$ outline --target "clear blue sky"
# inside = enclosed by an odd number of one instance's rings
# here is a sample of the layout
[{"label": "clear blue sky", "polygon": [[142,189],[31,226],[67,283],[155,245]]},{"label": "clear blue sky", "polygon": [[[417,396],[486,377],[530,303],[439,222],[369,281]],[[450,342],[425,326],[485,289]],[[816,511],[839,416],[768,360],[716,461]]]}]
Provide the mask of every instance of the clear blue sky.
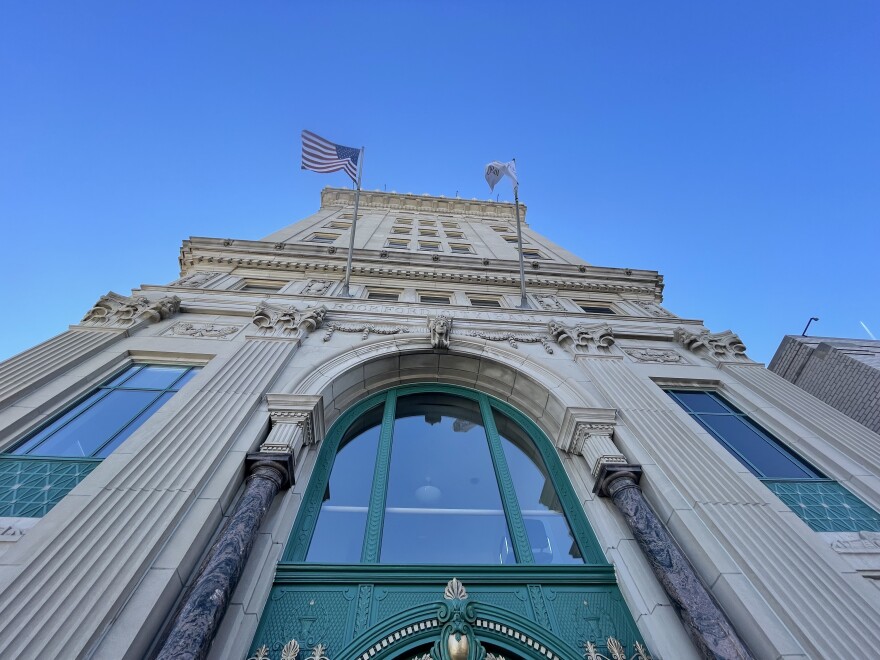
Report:
[{"label": "clear blue sky", "polygon": [[299,131],[305,127],[348,146],[366,145],[365,188],[488,198],[481,168],[488,160],[516,157],[531,226],[597,265],[657,269],[666,276],[666,306],[680,315],[705,319],[709,329],[739,332],[754,359],[768,362],[784,333],[799,334],[809,316],[820,316],[814,335],[866,337],[861,321],[880,337],[880,228],[880,2],[513,3],[419,2],[138,2],[7,2],[0,3],[0,218],[4,248],[0,268],[0,358],[18,352],[76,323],[102,293],[175,280],[179,245],[189,235],[257,239],[316,210],[323,185],[346,185],[344,174],[320,175],[299,170]]}]

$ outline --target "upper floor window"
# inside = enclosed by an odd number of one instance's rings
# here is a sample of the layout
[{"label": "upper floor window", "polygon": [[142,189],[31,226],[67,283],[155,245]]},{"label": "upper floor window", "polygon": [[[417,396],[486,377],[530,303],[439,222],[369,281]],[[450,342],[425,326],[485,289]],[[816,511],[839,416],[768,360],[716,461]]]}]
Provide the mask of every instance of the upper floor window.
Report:
[{"label": "upper floor window", "polygon": [[494,297],[477,296],[473,296],[469,294],[468,297],[472,306],[483,307],[500,308],[501,304],[499,299]]},{"label": "upper floor window", "polygon": [[241,287],[237,289],[239,291],[261,293],[277,293],[288,282],[276,280],[246,279]]},{"label": "upper floor window", "polygon": [[323,243],[327,244],[335,242],[336,239],[339,238],[339,234],[326,233],[320,232],[316,232],[306,239],[309,242]]},{"label": "upper floor window", "polygon": [[449,243],[450,250],[452,253],[467,254],[472,254],[473,252],[471,245],[462,243]]},{"label": "upper floor window", "polygon": [[419,249],[425,251],[441,251],[441,246],[439,242],[431,241],[423,241],[419,240]]},{"label": "upper floor window", "polygon": [[464,238],[464,234],[462,232],[458,231],[446,231],[445,234],[447,238],[457,238],[459,239]]},{"label": "upper floor window", "polygon": [[351,222],[342,221],[338,220],[334,220],[325,225],[323,227],[345,230],[350,229],[352,224]]},{"label": "upper floor window", "polygon": [[[488,397],[474,392],[457,395],[452,388],[410,386],[379,395],[360,408],[367,410],[344,422],[330,477],[317,477],[314,489],[323,491],[320,510],[313,528],[308,549],[288,547],[287,559],[320,563],[443,564],[584,564],[584,555],[566,516],[542,454],[530,433]],[[305,497],[322,495],[313,491]],[[441,542],[444,536],[455,542]]]},{"label": "upper floor window", "polygon": [[880,515],[840,484],[828,478],[715,392],[690,390],[668,390],[668,394],[702,427],[707,431],[815,531],[880,531]]},{"label": "upper floor window", "polygon": [[587,302],[575,302],[584,312],[592,314],[615,314],[615,311],[611,308],[607,306],[595,304]]},{"label": "upper floor window", "polygon": [[63,457],[83,457],[104,458],[114,450],[197,373],[198,367],[135,364],[102,385],[43,427],[29,436],[9,453],[19,455]]},{"label": "upper floor window", "polygon": [[522,252],[524,257],[528,259],[546,259],[546,256],[538,250],[528,248],[524,248]]},{"label": "upper floor window", "polygon": [[386,242],[386,247],[397,249],[407,249],[409,245],[409,241],[403,239],[389,238]]},{"label": "upper floor window", "polygon": [[418,230],[419,236],[434,237],[438,237],[439,235],[437,230],[428,228],[429,229],[423,229],[421,228]]},{"label": "upper floor window", "polygon": [[447,305],[451,303],[451,296],[448,294],[420,294],[419,298],[420,302],[424,303],[435,304],[447,304]]},{"label": "upper floor window", "polygon": [[367,298],[370,300],[380,301],[399,302],[400,292],[398,291],[383,289],[369,289]]},{"label": "upper floor window", "polygon": [[392,229],[392,234],[410,234],[411,230],[411,226],[394,226]]}]

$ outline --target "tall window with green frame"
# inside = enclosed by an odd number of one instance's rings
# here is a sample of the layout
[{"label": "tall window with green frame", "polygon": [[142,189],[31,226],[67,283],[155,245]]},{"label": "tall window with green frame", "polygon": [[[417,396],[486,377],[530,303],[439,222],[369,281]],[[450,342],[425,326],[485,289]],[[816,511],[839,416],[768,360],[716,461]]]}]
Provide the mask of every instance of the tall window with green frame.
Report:
[{"label": "tall window with green frame", "polygon": [[[471,398],[438,392],[422,392],[404,389],[382,397],[347,428],[341,440],[314,525],[307,547],[290,544],[284,561],[335,564],[377,563],[384,564],[584,564],[582,545],[590,545],[591,555],[597,550],[589,539],[579,542],[567,518],[540,453],[524,428],[490,404],[488,397],[476,394]],[[454,531],[455,544],[436,543],[439,529]],[[603,560],[592,555],[588,563]]]},{"label": "tall window with green frame", "polygon": [[0,458],[0,516],[40,517],[50,509],[191,379],[198,372],[198,367],[134,364],[114,376],[25,438]]},{"label": "tall window with green frame", "polygon": [[667,390],[668,394],[701,426],[707,431],[813,529],[817,531],[880,531],[880,515],[841,485],[823,474],[715,392],[695,390]]}]

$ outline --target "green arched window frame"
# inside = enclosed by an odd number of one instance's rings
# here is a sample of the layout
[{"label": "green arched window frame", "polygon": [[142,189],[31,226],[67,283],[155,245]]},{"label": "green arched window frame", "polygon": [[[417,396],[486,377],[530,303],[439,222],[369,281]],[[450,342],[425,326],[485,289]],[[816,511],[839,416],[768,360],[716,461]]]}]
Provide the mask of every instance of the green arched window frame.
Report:
[{"label": "green arched window frame", "polygon": [[375,470],[369,504],[360,564],[378,565],[388,484],[396,399],[409,394],[439,393],[470,399],[479,405],[485,424],[485,430],[518,564],[527,566],[535,564],[517,497],[494,421],[493,409],[507,417],[524,431],[540,455],[586,566],[593,568],[610,567],[587,520],[553,445],[537,425],[513,406],[478,391],[458,386],[431,383],[401,386],[374,394],[345,411],[328,432],[318,457],[298,515],[280,564],[304,564],[335,459],[346,431],[362,416],[379,406],[384,406]]}]

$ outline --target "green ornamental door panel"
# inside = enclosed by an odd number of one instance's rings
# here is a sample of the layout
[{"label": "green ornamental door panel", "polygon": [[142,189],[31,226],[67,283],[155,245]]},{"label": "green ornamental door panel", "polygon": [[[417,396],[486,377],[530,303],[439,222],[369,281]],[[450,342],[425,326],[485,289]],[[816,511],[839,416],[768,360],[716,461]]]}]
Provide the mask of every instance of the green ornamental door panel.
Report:
[{"label": "green ornamental door panel", "polygon": [[613,567],[604,559],[553,446],[533,422],[508,404],[466,388],[432,384],[400,387],[365,399],[342,415],[326,437],[252,645],[251,657],[261,660],[324,660],[398,658],[425,660],[490,660],[494,658],[645,658],[649,657],[617,586]]}]

